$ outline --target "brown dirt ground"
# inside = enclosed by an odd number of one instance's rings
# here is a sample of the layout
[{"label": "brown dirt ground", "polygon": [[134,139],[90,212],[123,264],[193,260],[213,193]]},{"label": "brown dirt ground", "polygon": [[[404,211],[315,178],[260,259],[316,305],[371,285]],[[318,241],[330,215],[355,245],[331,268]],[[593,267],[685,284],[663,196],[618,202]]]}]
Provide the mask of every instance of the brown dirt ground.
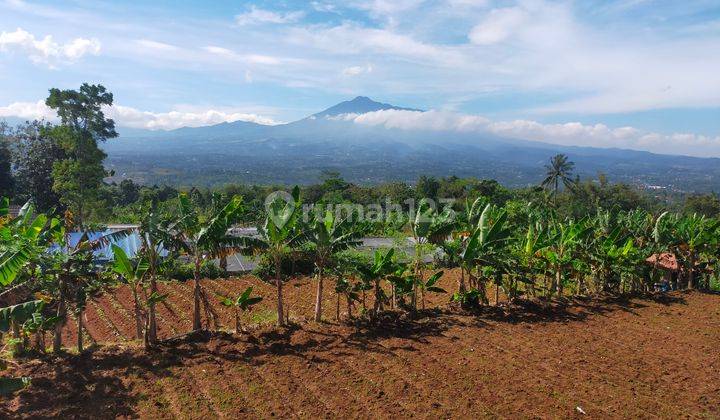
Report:
[{"label": "brown dirt ground", "polygon": [[[391,312],[374,324],[299,323],[282,330],[261,324],[271,322],[274,287],[246,278],[205,282],[211,302],[213,292],[238,291],[251,283],[266,300],[243,320],[253,325],[249,334],[201,333],[167,342],[153,352],[144,352],[132,338],[134,330],[129,290],[122,288],[91,305],[87,315],[89,330],[95,341],[116,343],[92,346],[88,353],[24,361],[10,373],[33,377],[31,386],[0,403],[0,417],[17,418],[59,417],[66,418],[124,417],[161,418],[388,418],[409,417],[432,418],[551,418],[587,416],[597,418],[720,418],[720,295],[697,292],[600,300],[578,299],[562,304],[521,303],[511,307],[488,308],[475,315],[446,309],[447,296],[432,296],[426,310],[413,319]],[[171,337],[190,329],[191,283],[162,285],[170,297],[159,313],[161,336]],[[309,279],[297,279],[285,288],[294,321],[311,317],[314,285]],[[222,328],[230,328],[232,318],[227,309],[216,307]],[[328,292],[325,317],[334,320],[335,298]],[[455,272],[443,278],[443,286],[454,291]],[[74,339],[76,332],[68,326],[65,339]]]}]

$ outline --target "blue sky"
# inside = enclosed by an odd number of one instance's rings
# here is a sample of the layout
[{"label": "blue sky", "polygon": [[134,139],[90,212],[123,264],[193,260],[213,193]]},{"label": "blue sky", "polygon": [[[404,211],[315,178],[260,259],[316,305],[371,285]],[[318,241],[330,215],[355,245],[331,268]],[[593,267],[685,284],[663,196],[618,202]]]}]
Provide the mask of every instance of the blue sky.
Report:
[{"label": "blue sky", "polygon": [[166,129],[240,119],[268,123],[288,122],[361,94],[380,101],[433,111],[424,115],[383,115],[362,119],[377,124],[464,129],[474,129],[558,143],[671,151],[686,154],[720,156],[720,1],[701,0],[671,1],[649,0],[582,1],[512,0],[236,1],[48,1],[0,0],[0,117],[50,117],[40,102],[50,87],[75,88],[85,81],[103,84],[114,93],[117,107],[111,114],[121,126]]}]

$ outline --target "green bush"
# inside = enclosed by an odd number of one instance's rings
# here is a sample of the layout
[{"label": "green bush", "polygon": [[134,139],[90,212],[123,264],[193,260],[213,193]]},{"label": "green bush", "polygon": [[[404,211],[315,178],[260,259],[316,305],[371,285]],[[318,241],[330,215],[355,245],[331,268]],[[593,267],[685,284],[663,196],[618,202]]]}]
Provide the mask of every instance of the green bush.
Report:
[{"label": "green bush", "polygon": [[[190,280],[194,278],[194,264],[189,262],[184,262],[176,259],[167,262],[163,268],[162,273],[166,278],[182,281]],[[224,276],[225,274],[218,266],[218,265],[211,261],[206,261],[202,263],[200,270],[201,278],[216,279]]]},{"label": "green bush", "polygon": [[[284,255],[281,262],[281,268],[283,276],[312,275],[315,269],[315,251],[309,247],[305,247],[304,249],[294,250],[290,253]],[[253,274],[264,281],[268,281],[275,278],[275,269],[274,262],[266,255],[262,255],[257,267],[253,270]]]}]

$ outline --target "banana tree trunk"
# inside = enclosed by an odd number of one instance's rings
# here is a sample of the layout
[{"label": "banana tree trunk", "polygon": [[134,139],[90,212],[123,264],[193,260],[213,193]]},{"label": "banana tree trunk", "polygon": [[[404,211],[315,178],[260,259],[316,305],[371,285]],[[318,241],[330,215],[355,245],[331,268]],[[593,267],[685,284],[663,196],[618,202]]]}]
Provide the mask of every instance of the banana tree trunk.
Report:
[{"label": "banana tree trunk", "polygon": [[276,256],[275,259],[276,283],[277,295],[277,304],[278,326],[282,326],[285,325],[285,320],[283,310],[282,282],[281,277],[281,260],[280,256]]},{"label": "banana tree trunk", "polygon": [[83,346],[83,321],[82,323],[83,311],[79,309],[77,316],[77,343],[78,353],[82,353],[84,351]]},{"label": "banana tree trunk", "polygon": [[200,258],[196,255],[195,259],[194,278],[194,294],[193,317],[193,331],[197,331],[202,329],[201,318],[201,306],[200,263]]},{"label": "banana tree trunk", "polygon": [[382,295],[382,291],[380,286],[380,282],[379,280],[375,280],[375,296],[374,313],[376,316],[383,310]]},{"label": "banana tree trunk", "polygon": [[241,333],[241,324],[239,312],[239,311],[236,305],[234,308],[235,328],[236,333],[239,334]]},{"label": "banana tree trunk", "polygon": [[322,310],[323,288],[323,263],[318,263],[317,287],[314,318],[315,322],[320,322],[322,319]]},{"label": "banana tree trunk", "polygon": [[555,290],[559,296],[563,295],[562,294],[562,271],[560,267],[558,266],[556,270],[555,286]]},{"label": "banana tree trunk", "polygon": [[[147,339],[150,343],[155,343],[157,340],[157,328],[155,306],[155,302],[151,301],[148,306],[148,318],[146,331]],[[150,277],[151,294],[158,293],[157,283],[153,272]]]},{"label": "banana tree trunk", "polygon": [[55,326],[54,330],[53,345],[53,353],[59,353],[62,349],[62,331],[67,319],[67,309],[65,297],[65,284],[64,280],[60,279],[59,282],[59,302],[57,311],[57,315],[59,319]]},{"label": "banana tree trunk", "polygon": [[11,321],[12,332],[13,338],[18,342],[15,346],[15,353],[20,354],[24,353],[24,341],[21,336],[20,327],[18,323],[15,320]]},{"label": "banana tree trunk", "polygon": [[340,317],[340,293],[336,292],[336,321],[338,321],[339,323]]},{"label": "banana tree trunk", "polygon": [[696,257],[694,252],[691,252],[690,255],[689,262],[690,268],[688,274],[688,281],[687,288],[690,289],[694,289],[695,285],[695,265]]},{"label": "banana tree trunk", "polygon": [[137,284],[132,287],[134,307],[134,313],[136,324],[136,337],[138,340],[143,339],[143,323],[137,289]]}]

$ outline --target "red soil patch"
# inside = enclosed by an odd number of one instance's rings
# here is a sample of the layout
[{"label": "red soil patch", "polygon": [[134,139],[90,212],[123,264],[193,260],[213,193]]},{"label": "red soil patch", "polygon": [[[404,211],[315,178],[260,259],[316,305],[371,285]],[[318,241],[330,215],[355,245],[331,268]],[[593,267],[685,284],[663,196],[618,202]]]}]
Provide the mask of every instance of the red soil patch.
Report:
[{"label": "red soil patch", "polygon": [[[33,377],[32,385],[9,400],[0,402],[0,417],[27,418],[32,417],[257,418],[279,417],[308,418],[387,418],[568,417],[581,416],[580,410],[595,418],[675,418],[720,416],[720,295],[693,292],[630,299],[576,300],[567,306],[526,303],[512,308],[489,308],[480,314],[463,314],[436,309],[425,311],[415,321],[397,313],[389,313],[375,324],[342,325],[302,323],[283,330],[266,327],[241,336],[222,333],[204,333],[170,342],[147,354],[135,345],[100,345],[84,355],[25,362],[12,373]],[[297,318],[308,316],[312,311],[311,286],[286,287]],[[211,288],[240,290],[247,279],[231,281],[208,282]],[[187,287],[172,303],[185,311],[189,307]],[[265,286],[257,288],[268,298],[266,309],[273,307]],[[220,312],[222,324],[231,323],[230,314]],[[162,309],[163,319],[174,319],[170,309]],[[184,316],[178,316],[176,326],[187,326]],[[132,333],[122,321],[123,334]],[[328,317],[334,312],[334,305],[328,305]]]}]

